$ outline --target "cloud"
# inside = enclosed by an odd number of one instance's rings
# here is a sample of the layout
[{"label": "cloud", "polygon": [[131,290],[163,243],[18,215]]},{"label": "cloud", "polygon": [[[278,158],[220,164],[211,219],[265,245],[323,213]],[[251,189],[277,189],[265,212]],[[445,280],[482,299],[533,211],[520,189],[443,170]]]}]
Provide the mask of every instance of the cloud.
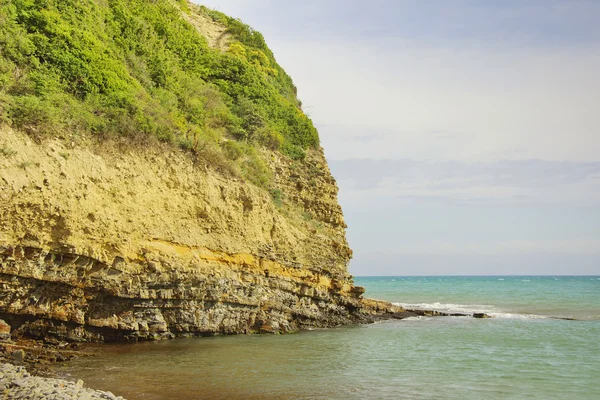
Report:
[{"label": "cloud", "polygon": [[587,206],[600,205],[600,162],[583,162],[528,160],[504,160],[493,162],[429,161],[398,160],[350,159],[346,160],[331,160],[329,164],[340,185],[344,197],[352,197],[358,192],[365,192],[366,198],[393,197],[417,201],[436,199],[445,199],[454,203],[473,204],[566,204],[574,206]]},{"label": "cloud", "polygon": [[[600,116],[594,106],[600,102],[600,80],[596,78],[600,65],[599,49],[575,49],[559,50],[496,47],[485,49],[418,48],[410,44],[390,44],[387,49],[357,44],[299,43],[278,53],[299,87],[299,92],[314,121],[321,126],[320,135],[329,159],[342,159],[351,157],[472,160],[481,159],[528,158],[563,160],[597,161],[600,153]],[[366,136],[373,138],[367,144],[354,138]],[[446,135],[431,135],[443,130]]]},{"label": "cloud", "polygon": [[485,2],[469,0],[438,0],[425,2],[410,0],[372,0],[368,2],[356,0],[305,0],[301,2],[283,2],[272,0],[258,0],[250,2],[241,0],[208,0],[201,3],[242,18],[259,30],[265,30],[274,37],[285,37],[291,39],[317,39],[321,41],[333,38],[345,37],[354,41],[367,38],[398,37],[407,39],[445,42],[471,40],[475,37],[479,42],[500,41],[527,41],[535,43],[561,42],[572,43],[600,41],[600,30],[595,17],[600,11],[600,5],[597,1],[565,0],[505,0],[501,2]]},{"label": "cloud", "polygon": [[391,275],[402,276],[411,275],[415,276],[426,275],[532,275],[540,274],[545,275],[558,275],[562,274],[573,275],[596,275],[600,273],[600,256],[596,254],[560,254],[536,253],[524,255],[498,254],[491,256],[487,254],[439,254],[431,252],[418,254],[412,253],[378,252],[358,253],[350,264],[350,272],[355,275],[362,276],[374,276]]},{"label": "cloud", "polygon": [[533,187],[552,186],[581,182],[589,180],[600,179],[600,162],[582,162],[530,160],[505,160],[493,162],[475,162],[471,163],[456,161],[423,161],[401,160],[348,159],[330,161],[330,165],[335,169],[337,178],[341,180],[352,180],[359,184],[366,181],[377,183],[386,178],[392,178],[399,182],[428,182],[429,186],[445,188],[445,182],[456,179],[458,184],[485,186],[497,186]]},{"label": "cloud", "polygon": [[398,243],[392,248],[378,248],[379,253],[412,255],[425,254],[454,255],[467,255],[495,256],[505,254],[520,255],[535,254],[566,254],[595,255],[600,257],[600,238],[588,239],[560,239],[533,240],[529,239],[509,239],[486,243],[433,240],[421,244],[410,243],[404,244]]}]

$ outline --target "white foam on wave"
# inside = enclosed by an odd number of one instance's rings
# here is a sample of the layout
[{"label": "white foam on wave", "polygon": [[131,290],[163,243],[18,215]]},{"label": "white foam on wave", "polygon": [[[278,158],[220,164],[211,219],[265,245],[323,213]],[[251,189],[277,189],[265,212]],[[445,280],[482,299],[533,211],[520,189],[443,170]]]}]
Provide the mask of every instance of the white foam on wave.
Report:
[{"label": "white foam on wave", "polygon": [[438,311],[450,314],[455,313],[465,314],[484,313],[494,318],[511,319],[546,319],[550,317],[533,314],[523,314],[504,312],[491,305],[475,304],[465,304],[443,303],[436,302],[434,303],[391,303],[393,304],[408,309],[427,310]]},{"label": "white foam on wave", "polygon": [[392,303],[395,305],[400,306],[406,309],[413,309],[430,310],[443,312],[448,313],[485,313],[495,311],[494,306],[490,305],[483,305],[475,304],[471,305],[447,303],[441,303],[438,302],[434,303]]},{"label": "white foam on wave", "polygon": [[423,316],[416,316],[412,317],[404,318],[403,321],[416,321],[428,319],[431,319]]},{"label": "white foam on wave", "polygon": [[546,319],[550,317],[540,315],[530,314],[517,314],[513,313],[491,312],[487,313],[487,314],[494,318],[515,319]]}]

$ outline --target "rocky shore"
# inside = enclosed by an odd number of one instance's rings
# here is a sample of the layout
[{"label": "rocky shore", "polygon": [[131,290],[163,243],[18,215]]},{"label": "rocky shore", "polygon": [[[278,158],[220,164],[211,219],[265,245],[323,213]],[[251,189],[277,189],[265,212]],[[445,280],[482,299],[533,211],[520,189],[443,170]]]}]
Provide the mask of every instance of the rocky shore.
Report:
[{"label": "rocky shore", "polygon": [[0,390],[4,399],[52,400],[87,399],[123,400],[123,397],[116,396],[110,392],[96,390],[85,387],[83,381],[72,382],[61,379],[50,378],[35,376],[31,375],[24,366],[18,366],[6,363],[0,363]]},{"label": "rocky shore", "polygon": [[[0,317],[20,334],[38,339],[51,338],[67,342],[103,342],[150,340],[175,337],[257,333],[287,333],[306,328],[321,328],[368,321],[372,312],[360,303],[364,289],[355,286],[347,267],[352,254],[345,237],[345,225],[337,197],[337,188],[321,149],[309,150],[303,163],[291,161],[276,153],[264,151],[275,177],[276,194],[285,193],[285,201],[275,202],[272,194],[243,181],[222,176],[216,171],[198,168],[187,154],[164,147],[133,149],[125,154],[113,142],[69,144],[57,139],[38,144],[20,132],[0,128],[0,143],[9,143],[16,156],[0,160]],[[34,163],[30,168],[19,168],[21,157]],[[59,155],[68,151],[68,159]]]},{"label": "rocky shore", "polygon": [[51,366],[57,363],[65,362],[77,356],[88,356],[92,354],[81,350],[77,344],[57,341],[49,338],[45,340],[35,340],[18,337],[12,337],[10,326],[0,319],[0,399],[120,399],[124,399],[107,392],[86,388],[81,380],[74,382],[56,378]]},{"label": "rocky shore", "polygon": [[[11,331],[11,327],[4,321],[0,319],[0,391],[3,399],[124,399],[111,393],[84,387],[83,381],[79,380],[75,382],[55,378],[52,369],[52,365],[70,360],[74,357],[89,356],[94,354],[83,350],[79,344],[59,341],[50,337],[40,340],[29,339],[23,336],[17,331]],[[476,318],[490,318],[485,314],[449,314],[437,311],[425,310],[407,310],[400,307],[395,307],[388,303],[369,299],[363,299],[363,308],[371,311],[370,319],[375,320],[403,319],[424,316],[470,316]]]}]

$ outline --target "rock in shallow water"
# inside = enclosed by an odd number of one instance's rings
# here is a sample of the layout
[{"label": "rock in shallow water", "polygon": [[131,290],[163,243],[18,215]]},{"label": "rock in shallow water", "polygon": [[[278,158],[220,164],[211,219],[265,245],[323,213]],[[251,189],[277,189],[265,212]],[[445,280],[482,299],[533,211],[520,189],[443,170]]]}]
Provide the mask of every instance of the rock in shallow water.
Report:
[{"label": "rock in shallow water", "polygon": [[[457,313],[446,313],[438,311],[428,310],[406,310],[394,313],[390,316],[394,319],[404,319],[412,317],[427,316],[431,317],[436,316],[445,316],[460,317],[464,317],[468,316],[467,314]],[[489,318],[493,318],[489,315],[484,313],[474,313],[471,317],[482,319]]]}]

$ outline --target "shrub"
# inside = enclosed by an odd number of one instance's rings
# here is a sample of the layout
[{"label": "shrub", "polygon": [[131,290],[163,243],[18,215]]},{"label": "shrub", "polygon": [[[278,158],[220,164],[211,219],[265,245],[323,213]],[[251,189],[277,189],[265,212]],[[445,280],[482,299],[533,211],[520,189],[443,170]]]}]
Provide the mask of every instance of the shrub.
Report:
[{"label": "shrub", "polygon": [[8,147],[0,147],[0,155],[1,155],[7,158],[11,157],[16,154],[16,151],[15,151]]},{"label": "shrub", "polygon": [[60,124],[59,119],[59,110],[55,109],[51,104],[43,99],[32,95],[17,97],[13,98],[9,109],[8,116],[9,120],[14,124],[14,126],[31,134],[36,134],[40,132],[52,132],[58,129]]},{"label": "shrub", "polygon": [[238,160],[244,153],[243,149],[241,147],[238,143],[234,141],[229,140],[222,143],[221,144],[221,149],[222,147],[224,153],[227,157],[228,158],[234,161]]},{"label": "shrub", "polygon": [[251,148],[247,148],[245,159],[241,163],[242,176],[255,185],[264,188],[266,188],[272,180],[272,173],[271,171],[257,153]]},{"label": "shrub", "polygon": [[283,194],[281,190],[279,189],[272,189],[270,190],[271,196],[276,207],[280,208],[283,204]]},{"label": "shrub", "polygon": [[34,165],[35,165],[34,162],[27,160],[22,162],[18,165],[21,169],[25,170],[30,167]]},{"label": "shrub", "polygon": [[282,135],[271,127],[265,126],[257,131],[254,136],[255,141],[260,144],[272,150],[279,150],[282,146],[284,142],[284,139]]},{"label": "shrub", "polygon": [[238,177],[239,175],[234,165],[225,156],[218,146],[211,142],[203,142],[205,143],[195,145],[191,150],[196,163],[208,167],[221,173],[227,176]]},{"label": "shrub", "polygon": [[303,220],[307,222],[312,220],[313,219],[312,215],[308,212],[306,211],[302,211],[301,215],[302,215]]},{"label": "shrub", "polygon": [[282,149],[282,152],[288,156],[293,160],[298,160],[296,161],[304,160],[306,156],[306,152],[300,147],[289,143],[285,143]]}]

